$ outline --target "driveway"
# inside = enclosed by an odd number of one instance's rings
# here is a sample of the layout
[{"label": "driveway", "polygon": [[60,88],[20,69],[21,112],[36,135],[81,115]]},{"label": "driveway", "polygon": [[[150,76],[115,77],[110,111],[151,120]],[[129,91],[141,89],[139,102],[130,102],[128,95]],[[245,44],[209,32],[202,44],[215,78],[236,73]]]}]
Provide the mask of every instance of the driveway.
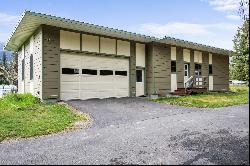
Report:
[{"label": "driveway", "polygon": [[0,144],[0,164],[249,164],[249,105],[236,106],[217,109],[208,109],[188,108],[154,103],[140,98],[131,98],[111,99],[113,98],[100,100],[96,99],[84,101],[69,101],[68,103],[81,111],[89,113],[94,118],[93,124],[90,128],[67,133],[48,136],[32,139],[9,143],[4,143]]}]

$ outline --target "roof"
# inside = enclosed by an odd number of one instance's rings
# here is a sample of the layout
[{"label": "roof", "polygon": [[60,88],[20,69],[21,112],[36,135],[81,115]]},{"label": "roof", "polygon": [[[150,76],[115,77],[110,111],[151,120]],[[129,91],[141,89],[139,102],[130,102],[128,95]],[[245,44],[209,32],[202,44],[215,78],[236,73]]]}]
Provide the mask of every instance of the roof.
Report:
[{"label": "roof", "polygon": [[147,43],[154,42],[158,43],[162,43],[185,47],[202,51],[207,51],[212,53],[216,53],[225,55],[229,55],[232,51],[223,49],[195,43],[178,39],[167,37],[161,39],[154,37],[125,31],[117,29],[91,24],[64,18],[54,16],[30,11],[24,11],[14,30],[11,34],[10,38],[8,39],[4,49],[10,51],[17,51],[23,44],[37,29],[41,25],[48,25],[62,28],[75,30],[85,32],[101,35],[130,40]]}]

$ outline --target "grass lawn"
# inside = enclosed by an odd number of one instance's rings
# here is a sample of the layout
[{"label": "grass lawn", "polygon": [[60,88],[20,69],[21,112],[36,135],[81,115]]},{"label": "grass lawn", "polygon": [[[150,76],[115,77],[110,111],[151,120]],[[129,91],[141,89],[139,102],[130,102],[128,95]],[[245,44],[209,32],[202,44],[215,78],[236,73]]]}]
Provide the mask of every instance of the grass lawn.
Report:
[{"label": "grass lawn", "polygon": [[67,128],[73,127],[74,122],[87,120],[87,115],[83,114],[79,114],[72,111],[63,104],[53,103],[47,104],[40,102],[38,98],[34,97],[30,94],[13,94],[3,97],[5,98],[0,98],[0,142],[4,140],[12,139],[25,138],[42,135],[45,135],[62,131]]},{"label": "grass lawn", "polygon": [[230,86],[230,92],[222,93],[224,92],[210,92],[202,94],[178,97],[164,97],[156,99],[153,101],[160,103],[164,103],[174,105],[185,106],[189,107],[210,108],[216,108],[229,106],[236,105],[245,104],[249,103],[249,90],[248,86]]}]

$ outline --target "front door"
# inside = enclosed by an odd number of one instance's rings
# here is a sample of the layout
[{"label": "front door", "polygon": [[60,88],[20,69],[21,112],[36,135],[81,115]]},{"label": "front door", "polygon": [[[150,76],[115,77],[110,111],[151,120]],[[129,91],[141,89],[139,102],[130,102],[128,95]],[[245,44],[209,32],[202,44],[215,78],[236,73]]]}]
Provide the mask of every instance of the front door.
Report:
[{"label": "front door", "polygon": [[143,96],[145,95],[144,80],[144,69],[137,69],[136,72],[136,96]]},{"label": "front door", "polygon": [[196,82],[196,86],[201,86],[202,84],[202,74],[201,69],[202,71],[201,66],[201,64],[195,64],[195,70]]},{"label": "front door", "polygon": [[185,87],[185,83],[189,78],[190,77],[189,70],[189,64],[184,64],[184,85]]}]

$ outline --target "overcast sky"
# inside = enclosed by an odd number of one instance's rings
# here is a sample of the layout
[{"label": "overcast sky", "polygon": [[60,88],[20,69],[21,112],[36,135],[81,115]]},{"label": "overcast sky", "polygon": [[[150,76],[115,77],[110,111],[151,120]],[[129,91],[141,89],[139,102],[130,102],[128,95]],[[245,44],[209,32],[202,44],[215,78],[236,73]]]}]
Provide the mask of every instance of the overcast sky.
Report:
[{"label": "overcast sky", "polygon": [[233,43],[232,41],[238,26],[242,25],[240,18],[237,14],[237,10],[239,6],[239,0],[40,0],[0,0],[0,42],[6,42],[14,28],[23,11],[28,10],[44,13],[90,23],[129,31],[158,37],[168,36],[191,41],[199,43],[227,49],[233,49]]}]

